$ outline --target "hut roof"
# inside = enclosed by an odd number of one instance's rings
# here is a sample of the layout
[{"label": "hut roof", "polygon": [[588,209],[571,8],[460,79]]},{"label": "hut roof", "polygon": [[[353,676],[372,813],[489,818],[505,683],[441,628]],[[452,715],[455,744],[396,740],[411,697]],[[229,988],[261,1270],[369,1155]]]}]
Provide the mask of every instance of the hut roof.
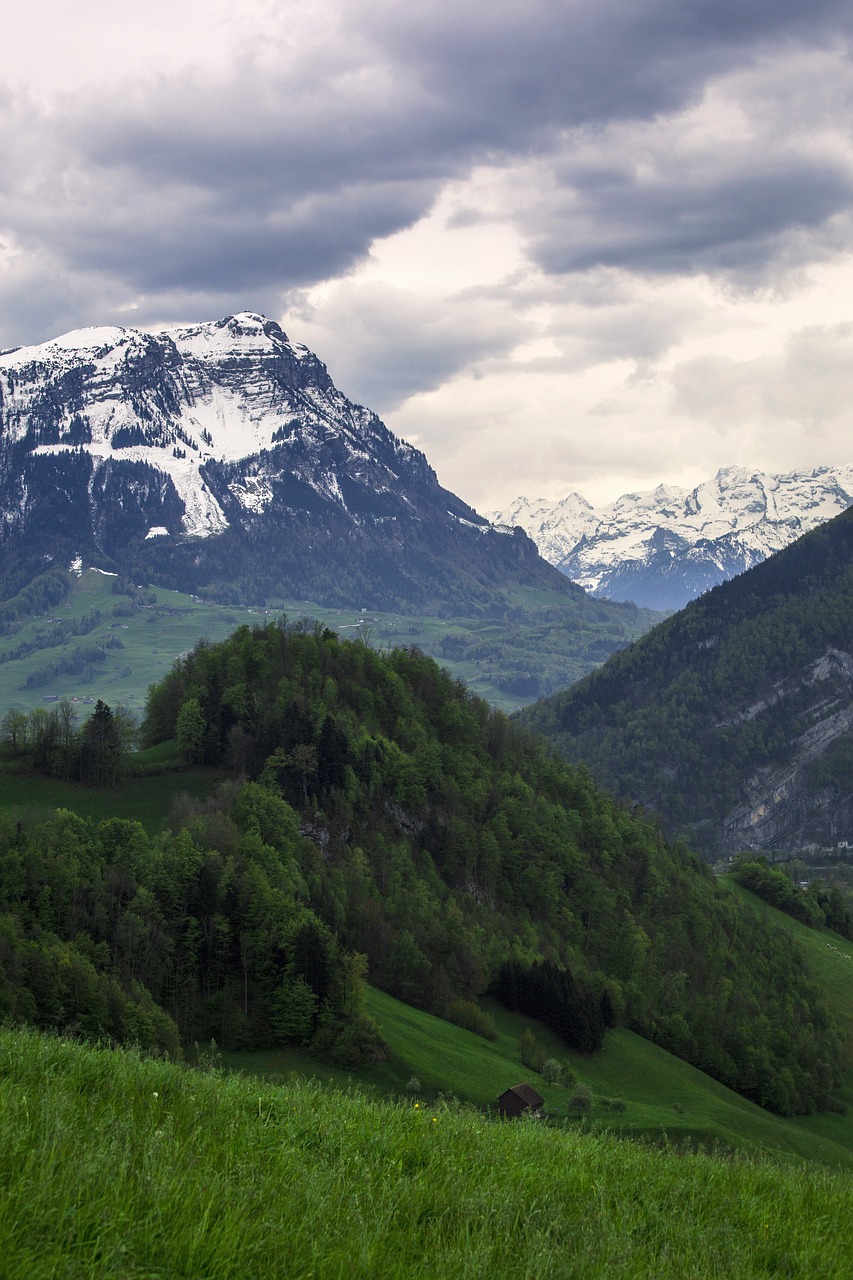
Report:
[{"label": "hut roof", "polygon": [[534,1108],[538,1108],[544,1105],[544,1100],[528,1083],[524,1082],[510,1088],[506,1092],[512,1093],[522,1100],[527,1105]]}]

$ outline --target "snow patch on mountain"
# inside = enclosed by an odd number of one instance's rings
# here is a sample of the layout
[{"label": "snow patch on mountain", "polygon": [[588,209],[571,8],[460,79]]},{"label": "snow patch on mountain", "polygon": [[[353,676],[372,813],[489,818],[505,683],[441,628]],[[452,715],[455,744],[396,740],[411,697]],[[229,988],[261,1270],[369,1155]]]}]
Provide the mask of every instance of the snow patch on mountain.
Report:
[{"label": "snow patch on mountain", "polygon": [[520,526],[538,545],[541,555],[593,594],[660,607],[677,607],[709,587],[751,567],[853,504],[853,466],[818,468],[778,475],[737,467],[722,468],[715,477],[691,490],[661,484],[653,490],[626,494],[597,510],[578,492],[556,501],[520,497],[505,510],[489,513],[492,522]]},{"label": "snow patch on mountain", "polygon": [[[204,539],[226,530],[228,518],[202,473],[206,463],[239,463],[285,445],[314,452],[334,440],[340,441],[352,463],[372,460],[364,437],[387,436],[402,462],[410,461],[416,451],[390,435],[370,411],[351,404],[332,384],[322,363],[303,345],[291,343],[278,324],[256,313],[246,312],[217,322],[164,330],[156,335],[119,327],[90,328],[69,333],[39,346],[21,347],[0,356],[0,406],[3,410],[3,435],[8,442],[29,444],[33,456],[48,456],[83,452],[96,462],[96,473],[110,463],[142,463],[169,478],[183,506],[182,532]],[[271,486],[255,475],[228,486],[246,512],[262,513],[273,499]],[[346,511],[346,503],[336,474],[329,472],[307,482]]]}]

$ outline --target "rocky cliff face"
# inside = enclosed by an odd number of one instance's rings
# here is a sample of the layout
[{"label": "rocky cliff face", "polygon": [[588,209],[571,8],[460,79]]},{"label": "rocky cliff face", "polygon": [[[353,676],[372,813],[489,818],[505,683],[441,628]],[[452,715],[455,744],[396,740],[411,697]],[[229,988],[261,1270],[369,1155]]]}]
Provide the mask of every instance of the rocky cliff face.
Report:
[{"label": "rocky cliff face", "polygon": [[607,507],[595,509],[578,493],[556,502],[518,498],[510,507],[489,516],[495,523],[521,527],[534,539],[544,557],[592,593],[616,600],[630,600],[655,609],[677,609],[704,591],[752,567],[814,527],[840,513],[853,503],[853,466],[838,468],[824,467],[777,476],[735,467],[722,468],[713,479],[689,490],[663,484],[649,492],[625,494]]},{"label": "rocky cliff face", "polygon": [[275,322],[249,312],[221,320],[152,334],[123,327],[79,330],[37,347],[22,347],[0,355],[0,572],[25,561],[28,572],[54,557],[83,555],[101,565],[186,589],[252,599],[285,594],[378,607],[443,609],[465,599],[473,609],[494,607],[496,589],[508,582],[528,581],[561,595],[578,592],[537,555],[536,547],[519,532],[498,531],[460,499],[440,486],[424,455],[392,434],[370,410],[352,403],[334,386],[323,363],[305,347],[291,342]]},{"label": "rocky cliff face", "polygon": [[825,847],[853,838],[853,778],[848,787],[821,784],[812,767],[829,749],[853,731],[853,655],[839,648],[830,648],[797,677],[791,677],[777,685],[771,698],[747,709],[742,718],[757,719],[775,703],[792,707],[790,722],[798,727],[789,744],[790,761],[784,765],[760,767],[744,780],[747,799],[724,817],[720,843],[724,852],[735,853],[741,850],[800,849],[812,843]]}]

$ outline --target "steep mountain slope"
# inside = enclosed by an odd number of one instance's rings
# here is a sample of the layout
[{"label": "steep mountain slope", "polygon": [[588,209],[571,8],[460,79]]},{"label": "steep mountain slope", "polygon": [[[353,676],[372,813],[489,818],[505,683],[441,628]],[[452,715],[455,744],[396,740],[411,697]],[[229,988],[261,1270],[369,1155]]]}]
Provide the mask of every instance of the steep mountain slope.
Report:
[{"label": "steep mountain slope", "polygon": [[498,531],[457,497],[442,488],[423,454],[394,436],[371,411],[350,402],[334,386],[322,362],[264,317],[248,312],[221,321],[153,334],[122,328],[87,329],[0,355],[0,575],[5,595],[17,590],[50,560],[66,564],[78,555],[133,578],[235,600],[287,595],[328,603],[447,612],[465,605],[465,614],[506,611],[502,588],[522,584],[547,592],[558,602],[583,598],[539,557],[533,544],[519,532]]},{"label": "steep mountain slope", "polygon": [[853,513],[850,509],[745,574],[708,592],[567,692],[542,701],[521,714],[526,723],[542,730],[571,759],[587,761],[595,777],[624,799],[654,808],[672,830],[685,829],[708,853],[743,849],[797,849],[814,842],[827,845],[853,837],[853,654]]},{"label": "steep mountain slope", "polygon": [[714,479],[689,490],[662,484],[650,492],[626,494],[608,506],[596,510],[577,492],[557,502],[519,498],[506,510],[490,514],[496,524],[522,527],[537,544],[543,556],[590,592],[616,600],[630,600],[655,609],[677,609],[702,592],[758,564],[806,532],[843,511],[853,503],[853,466],[774,475],[733,467],[721,469]]}]

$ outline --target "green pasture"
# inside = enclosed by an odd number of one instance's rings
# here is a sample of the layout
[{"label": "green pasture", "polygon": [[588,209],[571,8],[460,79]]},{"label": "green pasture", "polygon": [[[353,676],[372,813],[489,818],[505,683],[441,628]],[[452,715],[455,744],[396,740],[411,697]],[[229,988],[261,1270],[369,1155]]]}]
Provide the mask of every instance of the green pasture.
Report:
[{"label": "green pasture", "polygon": [[[602,1051],[588,1058],[567,1049],[553,1033],[536,1021],[504,1010],[494,1001],[481,1001],[495,1021],[499,1038],[491,1042],[370,988],[366,1004],[391,1051],[389,1061],[348,1071],[331,1067],[291,1050],[222,1053],[221,1062],[229,1068],[281,1082],[301,1076],[339,1087],[354,1083],[383,1095],[406,1096],[409,1080],[416,1077],[425,1103],[447,1094],[478,1107],[490,1107],[505,1089],[526,1080],[543,1096],[551,1122],[571,1128],[593,1129],[671,1146],[744,1153],[772,1153],[781,1160],[810,1161],[853,1170],[853,1137],[847,1118],[835,1114],[788,1120],[770,1114],[701,1072],[627,1030],[608,1031]],[[567,1108],[571,1089],[550,1085],[520,1062],[519,1039],[528,1026],[551,1057],[572,1063],[579,1079],[594,1091],[593,1111],[581,1121],[570,1117]],[[613,1112],[608,1104],[614,1097],[626,1102],[625,1112]]]},{"label": "green pasture", "polygon": [[[281,1078],[295,1072],[341,1085],[347,1080],[374,1087],[378,1092],[402,1095],[412,1075],[420,1080],[425,1098],[445,1092],[482,1107],[489,1105],[510,1085],[527,1079],[545,1099],[548,1113],[572,1127],[591,1127],[664,1144],[747,1153],[761,1151],[786,1160],[815,1162],[853,1170],[853,1066],[849,1067],[837,1100],[847,1111],[784,1119],[761,1109],[707,1075],[626,1029],[608,1030],[602,1051],[588,1058],[569,1050],[541,1023],[507,1011],[489,998],[479,1002],[493,1017],[499,1036],[493,1043],[397,1001],[383,992],[370,988],[367,1004],[392,1052],[388,1062],[346,1074],[291,1053],[224,1055],[228,1066]],[[830,995],[836,1016],[848,1034],[848,1061],[853,1062],[853,944],[829,930],[810,930],[732,883],[732,887],[757,911],[791,933],[803,947],[811,974]],[[518,1041],[528,1026],[551,1057],[571,1063],[580,1079],[593,1090],[593,1111],[583,1122],[567,1118],[568,1090],[553,1086],[521,1064]],[[606,1102],[617,1097],[626,1103],[625,1112],[612,1112]]]},{"label": "green pasture", "polygon": [[[49,699],[65,696],[77,700],[82,717],[99,697],[112,706],[120,702],[141,714],[149,686],[163,678],[180,655],[190,650],[203,637],[213,642],[224,639],[243,623],[257,625],[277,616],[280,611],[211,605],[179,592],[155,589],[156,603],[147,603],[129,615],[120,611],[128,605],[127,597],[112,595],[112,578],[91,569],[74,580],[72,594],[66,602],[53,606],[47,615],[26,620],[14,634],[0,639],[0,655],[51,630],[51,620],[82,619],[94,609],[105,615],[97,627],[84,635],[72,636],[65,645],[37,649],[29,655],[0,663],[0,712],[12,707],[27,711],[36,706],[50,706]],[[27,677],[78,646],[95,646],[111,639],[119,639],[123,647],[105,649],[105,660],[97,664],[88,680],[64,672],[47,684],[26,688]]]},{"label": "green pasture", "polygon": [[[309,600],[281,599],[269,607],[223,606],[163,588],[144,590],[156,599],[127,614],[128,597],[112,595],[113,578],[93,569],[73,578],[71,597],[42,616],[30,618],[0,640],[0,715],[11,707],[27,711],[61,697],[76,699],[84,716],[99,697],[110,705],[121,703],[141,714],[150,685],[162,679],[176,660],[204,637],[211,642],[223,640],[241,625],[262,625],[285,613],[293,621],[304,617],[319,621],[345,638],[362,637],[375,648],[417,645],[492,704],[510,713],[532,700],[501,690],[496,682],[508,671],[533,669],[562,689],[605,658],[607,643],[626,643],[657,618],[647,610],[638,612],[636,633],[612,620],[603,606],[600,633],[591,631],[588,620],[575,618],[571,602],[520,586],[507,593],[507,602],[518,611],[518,622],[485,618],[453,619],[324,607]],[[85,677],[62,672],[42,685],[26,687],[27,678],[78,647],[102,646],[105,656]],[[94,609],[104,614],[100,623],[85,635],[71,636],[66,644],[38,649],[22,657],[2,661],[3,655],[48,635],[55,622],[83,618]],[[446,647],[457,643],[463,656],[455,659]],[[485,656],[498,645],[503,657]],[[117,638],[122,648],[103,647]]]},{"label": "green pasture", "polygon": [[[406,1005],[377,990],[368,989],[368,1005],[391,1051],[387,1061],[364,1068],[343,1071],[290,1050],[223,1054],[224,1065],[281,1082],[295,1076],[316,1078],[342,1088],[350,1082],[386,1095],[402,1097],[412,1076],[418,1077],[425,1101],[446,1093],[481,1107],[490,1105],[505,1088],[527,1078],[546,1099],[546,1110],[557,1121],[683,1146],[773,1152],[783,1158],[818,1161],[831,1166],[853,1167],[853,1115],[834,1113],[788,1119],[772,1116],[693,1068],[623,1028],[608,1032],[603,1050],[589,1059],[568,1050],[550,1030],[485,998],[480,1004],[492,1015],[499,1035],[493,1043]],[[8,754],[0,757],[0,810],[25,819],[60,806],[96,820],[113,816],[139,820],[151,834],[162,826],[177,792],[204,795],[219,777],[213,769],[175,769],[174,746],[167,743],[137,754],[134,767],[143,772],[113,790],[96,790],[20,772]],[[853,1108],[853,944],[828,930],[810,930],[728,881],[754,910],[788,931],[804,949],[810,971],[830,997],[836,1015],[848,1033],[848,1071],[839,1100]],[[568,1090],[547,1083],[520,1063],[519,1038],[529,1025],[549,1056],[570,1063],[595,1096],[593,1111],[582,1123],[567,1117]],[[611,1111],[608,1101],[615,1098],[625,1102],[625,1112]]]},{"label": "green pasture", "polygon": [[116,817],[140,822],[149,834],[154,834],[163,827],[175,796],[183,791],[197,797],[205,796],[221,775],[215,769],[202,767],[173,769],[174,744],[165,745],[136,754],[133,758],[137,768],[161,769],[165,770],[131,777],[114,788],[93,788],[20,770],[7,751],[0,751],[0,811],[16,819],[50,814],[54,809],[64,808],[96,821]]},{"label": "green pasture", "polygon": [[275,1084],[216,1071],[200,1071],[25,1031],[0,1030],[0,1256],[4,1280],[265,1280],[266,1276],[326,1280],[634,1280],[732,1280],[786,1276],[814,1280],[848,1280],[853,1249],[853,1192],[848,1174],[811,1165],[659,1149],[581,1128],[553,1129],[535,1121],[502,1122],[443,1101],[427,1107],[299,1081]]}]

